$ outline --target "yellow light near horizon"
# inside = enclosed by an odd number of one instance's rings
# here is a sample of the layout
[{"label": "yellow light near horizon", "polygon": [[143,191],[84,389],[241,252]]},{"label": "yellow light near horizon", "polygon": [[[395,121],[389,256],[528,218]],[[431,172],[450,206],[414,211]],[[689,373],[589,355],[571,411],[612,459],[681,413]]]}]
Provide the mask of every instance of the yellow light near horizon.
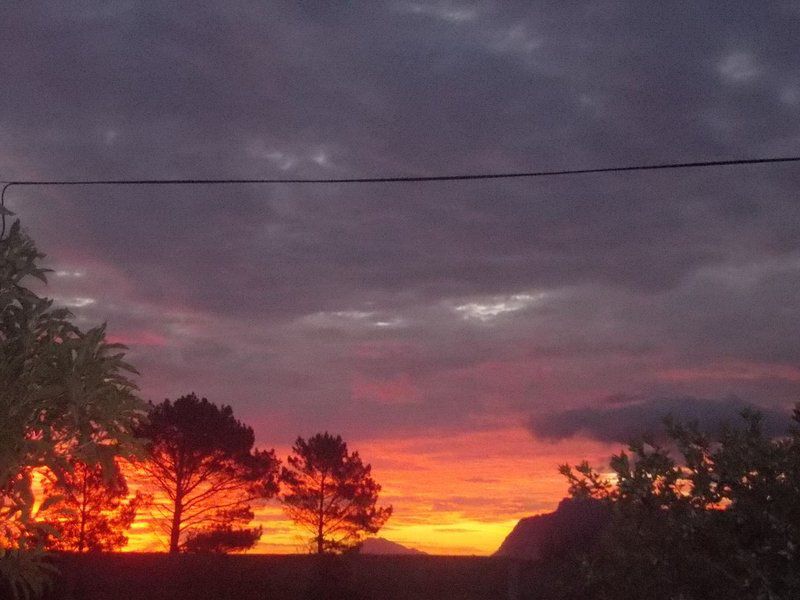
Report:
[{"label": "yellow light near horizon", "polygon": [[[526,429],[519,427],[503,428],[462,434],[419,436],[414,438],[357,440],[351,444],[373,467],[373,476],[382,486],[380,504],[393,504],[394,514],[378,536],[431,554],[450,555],[490,555],[496,550],[520,518],[553,510],[566,492],[566,481],[557,471],[558,464],[588,459],[598,464],[619,448],[576,438],[555,443],[534,440]],[[263,526],[264,534],[251,553],[306,553],[308,535],[287,518],[275,499],[254,507],[255,518],[252,524]],[[129,541],[123,552],[164,552],[167,548],[166,537],[154,519],[154,511],[141,511],[127,534]],[[147,487],[147,482],[132,472],[129,481],[131,493]],[[289,448],[277,448],[279,456],[288,455]]]}]

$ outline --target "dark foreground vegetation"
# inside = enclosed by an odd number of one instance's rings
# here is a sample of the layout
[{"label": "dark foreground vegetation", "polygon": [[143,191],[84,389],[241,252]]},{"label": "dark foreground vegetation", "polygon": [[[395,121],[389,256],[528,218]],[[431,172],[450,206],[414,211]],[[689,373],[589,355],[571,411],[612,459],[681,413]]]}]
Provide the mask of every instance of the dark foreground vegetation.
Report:
[{"label": "dark foreground vegetation", "polygon": [[49,600],[199,600],[207,599],[254,600],[272,599],[287,600],[325,599],[370,600],[473,600],[519,598],[521,563],[510,559],[482,557],[387,556],[242,555],[141,554],[57,555],[54,560],[60,572],[52,591],[45,597]]},{"label": "dark foreground vegetation", "polygon": [[628,451],[611,457],[612,477],[598,472],[585,462],[575,467],[565,465],[560,469],[570,482],[571,513],[595,522],[591,530],[578,537],[562,526],[563,536],[547,536],[537,568],[538,574],[528,591],[539,600],[562,598],[592,598],[600,600],[704,600],[708,598],[731,598],[755,600],[787,600],[800,598],[800,405],[796,409],[784,435],[766,434],[760,414],[745,410],[740,423],[723,427],[715,436],[700,431],[697,426],[668,422],[663,440],[642,439],[631,444]]}]

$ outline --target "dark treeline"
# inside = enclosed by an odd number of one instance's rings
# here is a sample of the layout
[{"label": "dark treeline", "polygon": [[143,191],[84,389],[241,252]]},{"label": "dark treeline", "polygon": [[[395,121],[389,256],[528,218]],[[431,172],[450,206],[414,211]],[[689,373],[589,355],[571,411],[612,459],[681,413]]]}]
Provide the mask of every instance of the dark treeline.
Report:
[{"label": "dark treeline", "polygon": [[144,454],[132,464],[157,491],[151,506],[151,519],[161,527],[169,551],[218,552],[242,551],[252,547],[262,535],[262,529],[246,527],[253,520],[252,504],[277,497],[289,516],[299,525],[309,530],[309,546],[318,553],[343,551],[357,544],[365,534],[377,532],[391,513],[391,507],[377,508],[380,487],[371,476],[371,466],[363,464],[357,452],[350,452],[342,437],[323,432],[307,439],[297,438],[285,468],[273,451],[256,449],[253,429],[236,420],[230,406],[218,406],[192,393],[173,401],[167,400],[151,406],[146,418],[136,429],[137,437],[143,441]]},{"label": "dark treeline", "polygon": [[[273,450],[257,450],[253,429],[235,418],[231,406],[219,406],[193,393],[176,399],[150,405],[133,428],[139,451],[123,459],[117,457],[113,473],[104,473],[102,467],[70,459],[69,469],[59,476],[49,470],[44,470],[43,501],[51,505],[41,539],[44,549],[77,552],[120,551],[128,541],[125,534],[139,512],[144,511],[168,551],[232,553],[252,548],[263,535],[262,527],[248,527],[254,517],[253,504],[277,498],[287,513],[302,529],[309,531],[309,548],[316,553],[341,552],[357,546],[365,534],[376,533],[391,514],[391,507],[377,507],[379,486],[371,476],[371,466],[362,462],[358,452],[350,452],[341,437],[325,433],[297,439],[284,468]],[[130,498],[126,474],[134,480],[140,489]]]},{"label": "dark treeline", "polygon": [[[309,531],[309,549],[316,553],[339,553],[357,546],[366,534],[376,533],[391,514],[391,507],[377,507],[380,485],[371,477],[371,466],[362,462],[358,452],[350,452],[342,438],[325,432],[296,441],[284,467],[273,451],[256,449],[253,429],[235,418],[231,406],[218,405],[192,394],[150,405],[133,429],[139,450],[124,459],[118,457],[112,474],[104,473],[101,466],[73,460],[60,478],[48,470],[44,470],[43,502],[50,504],[40,540],[44,549],[75,552],[97,552],[119,550],[128,542],[125,533],[142,510],[169,552],[229,553],[251,549],[263,535],[262,527],[248,527],[254,518],[253,505],[275,498],[302,529]],[[130,497],[125,473],[136,483],[139,490]]]}]

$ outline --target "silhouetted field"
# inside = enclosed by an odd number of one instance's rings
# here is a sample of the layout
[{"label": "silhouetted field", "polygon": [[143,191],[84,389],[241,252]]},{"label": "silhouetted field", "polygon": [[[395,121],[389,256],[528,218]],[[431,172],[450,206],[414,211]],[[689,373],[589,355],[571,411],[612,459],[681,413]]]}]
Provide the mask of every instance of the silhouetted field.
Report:
[{"label": "silhouetted field", "polygon": [[472,600],[516,598],[519,585],[520,563],[507,558],[414,556],[356,556],[338,557],[251,555],[234,556],[142,554],[108,554],[104,555],[59,555],[54,561],[62,573],[47,600],[188,600],[217,599],[243,600],[256,599],[296,600],[335,598],[358,600]]}]

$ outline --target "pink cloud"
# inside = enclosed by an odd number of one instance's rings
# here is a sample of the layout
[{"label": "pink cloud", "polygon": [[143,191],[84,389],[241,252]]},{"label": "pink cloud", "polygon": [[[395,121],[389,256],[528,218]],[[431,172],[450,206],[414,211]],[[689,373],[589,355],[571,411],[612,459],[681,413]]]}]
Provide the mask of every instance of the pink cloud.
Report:
[{"label": "pink cloud", "polygon": [[370,378],[356,373],[351,384],[351,394],[354,399],[372,401],[388,404],[400,404],[416,402],[419,398],[419,391],[409,375],[403,374],[394,377],[381,379]]}]

